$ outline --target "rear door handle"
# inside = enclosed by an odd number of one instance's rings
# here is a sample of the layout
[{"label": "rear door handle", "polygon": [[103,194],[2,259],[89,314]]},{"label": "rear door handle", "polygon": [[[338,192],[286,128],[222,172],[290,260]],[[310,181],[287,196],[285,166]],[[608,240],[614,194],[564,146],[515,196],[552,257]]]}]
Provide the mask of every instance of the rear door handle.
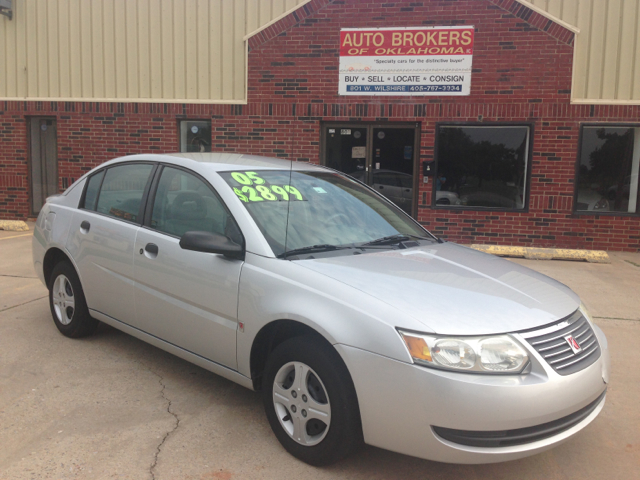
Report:
[{"label": "rear door handle", "polygon": [[80,227],[83,233],[88,233],[90,229],[90,224],[88,221],[84,220],[83,222],[82,220]]},{"label": "rear door handle", "polygon": [[152,243],[148,243],[145,247],[146,252],[150,253],[148,254],[157,255],[159,250],[159,249],[157,245]]}]

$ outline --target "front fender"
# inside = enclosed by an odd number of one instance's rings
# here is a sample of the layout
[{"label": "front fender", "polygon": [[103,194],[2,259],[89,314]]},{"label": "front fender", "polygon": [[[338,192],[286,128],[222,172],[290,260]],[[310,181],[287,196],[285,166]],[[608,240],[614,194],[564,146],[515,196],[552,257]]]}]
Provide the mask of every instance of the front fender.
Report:
[{"label": "front fender", "polygon": [[251,348],[258,333],[265,325],[277,320],[293,320],[309,326],[333,344],[347,345],[405,362],[412,361],[394,326],[402,324],[405,328],[424,329],[424,325],[387,304],[360,291],[335,281],[321,274],[299,267],[295,262],[258,256],[248,253],[240,277],[238,318],[245,330],[239,330],[237,335],[238,369],[242,375],[250,376],[250,358]]}]

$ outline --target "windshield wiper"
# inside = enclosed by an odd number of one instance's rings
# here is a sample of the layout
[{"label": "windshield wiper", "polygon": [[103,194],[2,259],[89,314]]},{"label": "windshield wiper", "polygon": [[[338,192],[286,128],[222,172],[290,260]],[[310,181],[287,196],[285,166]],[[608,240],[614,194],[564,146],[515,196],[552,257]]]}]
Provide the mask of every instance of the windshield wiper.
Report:
[{"label": "windshield wiper", "polygon": [[292,255],[312,253],[317,253],[329,251],[340,250],[340,249],[353,248],[348,246],[340,246],[328,244],[320,244],[318,245],[308,246],[286,251],[278,256],[278,258],[286,258]]},{"label": "windshield wiper", "polygon": [[406,241],[412,239],[417,239],[434,241],[434,239],[422,236],[410,234],[393,234],[395,235],[386,236],[358,245],[358,247],[362,247],[380,245],[392,245]]},{"label": "windshield wiper", "polygon": [[367,246],[382,245],[390,245],[402,242],[410,239],[410,236],[402,234],[395,234],[388,236],[383,237],[358,245],[361,247]]}]

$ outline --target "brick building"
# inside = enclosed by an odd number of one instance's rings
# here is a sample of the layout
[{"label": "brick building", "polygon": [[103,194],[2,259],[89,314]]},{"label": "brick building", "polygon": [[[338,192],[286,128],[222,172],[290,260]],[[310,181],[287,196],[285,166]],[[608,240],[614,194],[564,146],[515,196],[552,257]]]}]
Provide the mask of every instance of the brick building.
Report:
[{"label": "brick building", "polygon": [[[247,53],[245,98],[213,99],[162,98],[93,94],[83,98],[58,93],[5,96],[0,102],[0,218],[25,218],[35,216],[46,193],[63,190],[85,172],[111,158],[128,154],[199,150],[242,152],[324,164],[360,178],[391,198],[435,234],[453,242],[640,251],[640,208],[638,196],[638,167],[640,157],[640,85],[630,87],[630,99],[581,99],[572,95],[581,79],[575,69],[577,28],[531,4],[514,0],[400,1],[313,0],[299,3],[265,22],[245,38]],[[341,29],[361,29],[472,26],[473,30],[472,66],[469,95],[339,95]],[[208,72],[197,72],[206,83],[222,82],[211,61]],[[154,78],[152,60],[147,66],[152,91]],[[9,90],[9,75],[1,76]],[[57,72],[62,85],[63,68]],[[118,55],[111,61],[117,69]]]}]

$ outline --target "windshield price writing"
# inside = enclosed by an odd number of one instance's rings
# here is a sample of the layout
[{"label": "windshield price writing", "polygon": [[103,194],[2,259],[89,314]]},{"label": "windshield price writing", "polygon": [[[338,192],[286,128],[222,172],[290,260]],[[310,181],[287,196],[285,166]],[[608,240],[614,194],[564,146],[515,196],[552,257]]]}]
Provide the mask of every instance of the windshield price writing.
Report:
[{"label": "windshield price writing", "polygon": [[271,185],[264,179],[255,172],[251,171],[245,172],[232,172],[231,177],[242,187],[234,187],[233,190],[241,201],[246,202],[275,201],[285,201],[294,200],[303,201],[304,197],[297,188],[289,185]]}]

